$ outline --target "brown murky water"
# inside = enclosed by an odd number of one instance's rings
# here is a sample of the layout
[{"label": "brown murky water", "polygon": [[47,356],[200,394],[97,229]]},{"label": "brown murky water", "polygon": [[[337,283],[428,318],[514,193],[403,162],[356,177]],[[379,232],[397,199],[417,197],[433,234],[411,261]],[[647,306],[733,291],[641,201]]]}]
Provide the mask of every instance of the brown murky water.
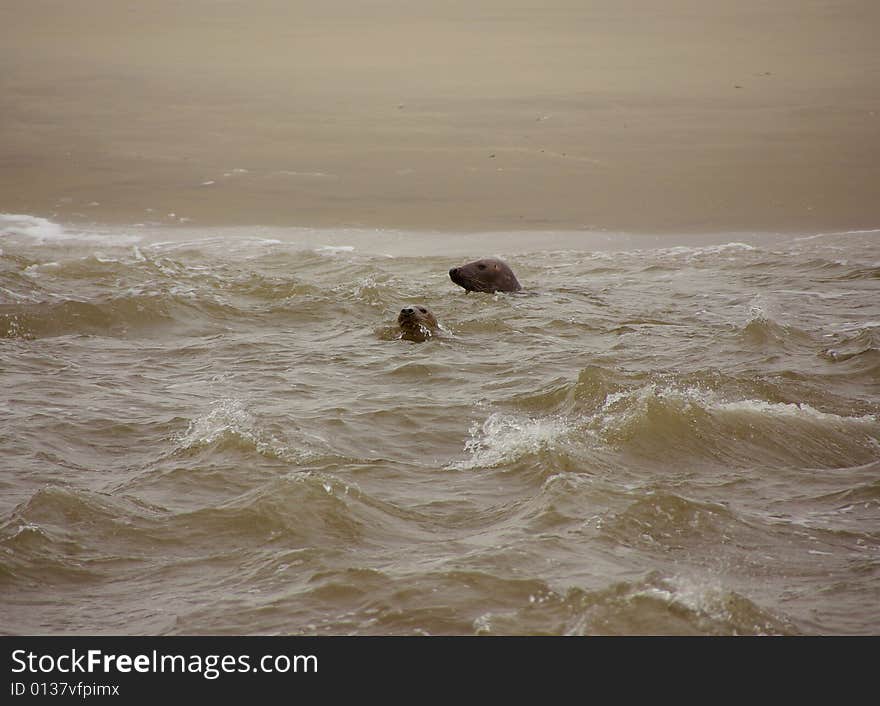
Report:
[{"label": "brown murky water", "polygon": [[[690,239],[579,233],[448,234],[398,231],[65,226],[32,216],[0,216],[0,366],[5,393],[0,404],[0,624],[4,633],[65,634],[521,634],[637,634],[874,633],[880,625],[880,233],[732,234]],[[487,253],[504,256],[525,286],[522,294],[464,294],[445,275],[450,266]],[[424,344],[397,340],[393,323],[402,305],[430,305],[444,329]]]}]

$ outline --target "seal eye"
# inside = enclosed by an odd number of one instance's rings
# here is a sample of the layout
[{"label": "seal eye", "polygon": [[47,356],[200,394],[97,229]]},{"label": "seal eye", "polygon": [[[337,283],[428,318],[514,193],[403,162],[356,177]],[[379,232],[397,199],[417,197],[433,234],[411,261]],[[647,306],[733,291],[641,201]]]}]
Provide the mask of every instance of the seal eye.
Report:
[{"label": "seal eye", "polygon": [[478,265],[478,269],[483,270],[487,269],[486,268],[486,265],[481,263],[481,264]]},{"label": "seal eye", "polygon": [[419,311],[422,313],[427,313],[427,312],[426,308],[420,307],[419,306]]}]

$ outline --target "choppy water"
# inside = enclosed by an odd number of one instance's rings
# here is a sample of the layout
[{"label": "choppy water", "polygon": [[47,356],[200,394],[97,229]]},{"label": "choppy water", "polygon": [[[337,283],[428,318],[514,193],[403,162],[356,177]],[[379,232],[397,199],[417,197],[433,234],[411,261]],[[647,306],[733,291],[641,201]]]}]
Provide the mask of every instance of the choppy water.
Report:
[{"label": "choppy water", "polygon": [[[682,246],[673,238],[575,234],[454,235],[284,229],[110,228],[72,231],[39,218],[0,216],[0,469],[0,629],[7,633],[60,634],[298,633],[315,634],[721,634],[880,633],[880,231],[800,236],[730,235]],[[503,255],[525,286],[522,294],[464,294],[445,273],[468,256]],[[431,306],[446,331],[423,344],[395,339],[394,320],[402,305]]]}]

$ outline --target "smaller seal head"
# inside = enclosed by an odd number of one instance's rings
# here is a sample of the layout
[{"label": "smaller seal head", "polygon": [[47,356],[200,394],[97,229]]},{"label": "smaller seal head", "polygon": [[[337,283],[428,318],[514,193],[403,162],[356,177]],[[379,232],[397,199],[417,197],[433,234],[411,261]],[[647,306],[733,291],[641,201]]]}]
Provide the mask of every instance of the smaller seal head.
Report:
[{"label": "smaller seal head", "polygon": [[449,276],[454,283],[462,287],[468,292],[472,291],[493,293],[498,291],[507,292],[521,291],[521,285],[508,265],[502,261],[494,258],[486,258],[467,263],[449,270]]},{"label": "smaller seal head", "polygon": [[401,330],[401,338],[407,340],[418,342],[423,342],[436,333],[438,328],[438,323],[436,318],[430,310],[423,306],[411,306],[402,308],[397,320]]}]

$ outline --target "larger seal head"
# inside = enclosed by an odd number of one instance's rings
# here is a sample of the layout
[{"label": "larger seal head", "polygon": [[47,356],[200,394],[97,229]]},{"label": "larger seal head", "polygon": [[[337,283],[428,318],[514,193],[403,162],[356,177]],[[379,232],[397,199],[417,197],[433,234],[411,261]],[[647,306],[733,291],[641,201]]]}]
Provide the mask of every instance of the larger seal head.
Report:
[{"label": "larger seal head", "polygon": [[398,321],[401,331],[401,338],[409,341],[423,342],[438,332],[438,320],[429,309],[423,306],[407,306],[400,310]]},{"label": "larger seal head", "polygon": [[449,270],[449,276],[454,283],[469,291],[494,293],[499,291],[504,292],[512,292],[521,290],[521,286],[513,272],[507,264],[497,258],[486,258],[464,264]]}]

